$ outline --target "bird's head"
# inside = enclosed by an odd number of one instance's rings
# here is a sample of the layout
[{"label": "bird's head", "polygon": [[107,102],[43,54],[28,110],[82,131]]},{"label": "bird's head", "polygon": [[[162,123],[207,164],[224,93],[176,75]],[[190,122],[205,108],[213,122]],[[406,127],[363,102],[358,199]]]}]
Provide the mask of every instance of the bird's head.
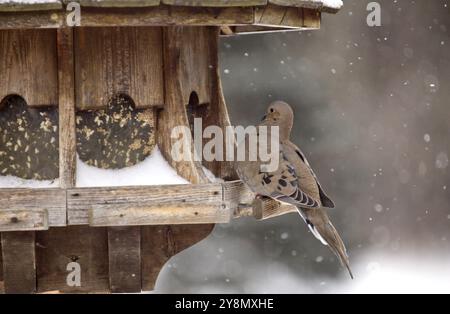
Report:
[{"label": "bird's head", "polygon": [[264,117],[263,118],[263,124],[273,126],[278,126],[280,131],[280,137],[283,141],[283,139],[289,139],[291,131],[293,126],[294,114],[292,109],[289,104],[282,101],[277,101],[270,104]]}]

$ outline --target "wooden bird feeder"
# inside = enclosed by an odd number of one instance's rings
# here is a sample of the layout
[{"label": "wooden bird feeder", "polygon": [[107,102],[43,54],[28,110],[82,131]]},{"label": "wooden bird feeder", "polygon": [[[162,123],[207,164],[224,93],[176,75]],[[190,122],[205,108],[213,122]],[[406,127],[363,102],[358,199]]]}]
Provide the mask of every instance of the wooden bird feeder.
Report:
[{"label": "wooden bird feeder", "polygon": [[[81,7],[81,26],[67,27],[67,0],[24,1],[9,0],[0,3],[0,175],[42,180],[59,179],[59,188],[16,188],[0,189],[0,291],[8,293],[63,292],[135,292],[152,290],[160,269],[171,256],[205,238],[211,231],[215,223],[228,223],[233,217],[250,216],[262,219],[290,212],[292,208],[258,200],[252,204],[253,196],[237,178],[228,162],[175,161],[171,156],[172,141],[170,136],[172,128],[179,125],[189,126],[194,117],[203,117],[203,126],[216,125],[224,128],[230,124],[221,87],[218,62],[218,37],[251,32],[319,28],[322,12],[334,13],[339,9],[328,0],[77,0]],[[137,164],[150,154],[156,144],[179,175],[190,181],[191,185],[80,188],[76,186],[76,172],[77,156],[87,164],[102,168],[122,168]],[[71,263],[81,265],[81,286],[68,284]],[[225,182],[211,183],[204,172],[204,166]]]}]

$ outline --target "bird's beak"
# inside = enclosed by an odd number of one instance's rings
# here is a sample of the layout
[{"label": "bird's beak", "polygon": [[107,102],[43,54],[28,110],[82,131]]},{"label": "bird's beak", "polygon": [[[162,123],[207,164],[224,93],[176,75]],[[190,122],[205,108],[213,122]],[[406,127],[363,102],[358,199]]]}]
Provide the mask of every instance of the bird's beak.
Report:
[{"label": "bird's beak", "polygon": [[268,115],[264,115],[261,121],[262,121],[266,120],[267,116]]}]

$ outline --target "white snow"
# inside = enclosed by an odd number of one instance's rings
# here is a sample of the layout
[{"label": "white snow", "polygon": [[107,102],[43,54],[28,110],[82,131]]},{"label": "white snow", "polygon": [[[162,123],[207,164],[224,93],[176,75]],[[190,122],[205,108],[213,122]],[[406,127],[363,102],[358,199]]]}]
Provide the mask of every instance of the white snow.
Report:
[{"label": "white snow", "polygon": [[[176,171],[169,165],[162,155],[157,146],[151,155],[141,162],[136,165],[121,169],[101,169],[86,164],[77,157],[77,187],[123,186],[144,185],[162,185],[189,184],[189,182],[178,175]],[[59,179],[49,181],[27,180],[12,176],[0,176],[0,188],[55,188],[59,187]],[[203,172],[214,182],[218,181],[213,174],[205,168]]]},{"label": "white snow", "polygon": [[322,0],[323,6],[335,9],[340,9],[343,5],[343,1],[341,0]]},{"label": "white snow", "polygon": [[77,187],[121,186],[144,185],[161,185],[184,184],[189,184],[189,182],[178,175],[176,171],[169,165],[162,155],[158,147],[156,147],[150,156],[143,161],[133,166],[121,169],[101,169],[86,164],[79,159],[77,161]]},{"label": "white snow", "polygon": [[13,176],[0,176],[0,188],[57,188],[59,185],[59,179],[51,180],[29,180],[20,178]]}]

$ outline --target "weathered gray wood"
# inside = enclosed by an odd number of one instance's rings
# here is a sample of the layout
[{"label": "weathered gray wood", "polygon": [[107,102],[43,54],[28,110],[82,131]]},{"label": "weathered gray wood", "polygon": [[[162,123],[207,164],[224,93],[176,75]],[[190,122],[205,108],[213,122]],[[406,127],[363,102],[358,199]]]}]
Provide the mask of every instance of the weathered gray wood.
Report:
[{"label": "weathered gray wood", "polygon": [[158,275],[162,267],[170,258],[176,254],[200,241],[210,234],[214,226],[210,224],[204,225],[187,225],[165,226],[156,226],[142,227],[142,247],[141,251],[142,259],[142,288],[145,292],[153,290]]},{"label": "weathered gray wood", "polygon": [[5,12],[28,11],[32,11],[51,10],[62,9],[62,2],[59,0],[32,1],[14,0],[9,0],[5,1],[0,1],[0,12]]},{"label": "weathered gray wood", "polygon": [[108,228],[108,240],[109,262],[109,268],[110,288],[112,293],[132,293],[141,292],[141,227],[116,227],[114,228]]},{"label": "weathered gray wood", "polygon": [[[5,30],[0,32],[0,74],[0,103],[6,96],[14,94],[22,96],[30,106],[56,105],[58,101],[57,92],[58,83],[57,78],[56,35],[55,30]],[[3,19],[0,14],[0,24]]]},{"label": "weathered gray wood", "polygon": [[303,13],[303,26],[304,28],[315,29],[320,29],[321,23],[321,12],[316,10],[304,8],[302,9]]},{"label": "weathered gray wood", "polygon": [[44,230],[48,230],[48,212],[44,209],[39,210],[34,210],[30,211],[22,210],[0,210],[0,232],[13,231],[25,231]]},{"label": "weathered gray wood", "polygon": [[14,210],[37,211],[47,210],[48,214],[48,223],[50,227],[62,226],[66,226],[66,192],[62,189],[0,189],[0,212]]},{"label": "weathered gray wood", "polygon": [[3,261],[4,289],[6,293],[16,294],[17,293],[23,294],[36,292],[36,273],[35,238],[35,232],[6,232],[1,235]]},{"label": "weathered gray wood", "polygon": [[[71,293],[82,293],[105,292],[109,292],[108,241],[106,228],[91,228],[87,226],[69,226],[64,228],[51,228],[47,231],[40,231],[36,232],[36,252],[37,270],[38,292],[57,291]],[[67,278],[74,269],[68,268],[69,263],[78,263],[81,271],[81,286],[72,285],[68,285]]]},{"label": "weathered gray wood", "polygon": [[[137,108],[153,106],[162,106],[164,102],[162,45],[162,29],[158,27],[98,27],[96,28],[76,28],[75,33],[75,53],[76,67],[75,72],[76,94],[76,107],[81,110],[90,109],[104,109],[112,98],[120,94],[125,94],[132,98]],[[85,18],[83,14],[83,23]]]},{"label": "weathered gray wood", "polygon": [[124,206],[135,207],[139,207],[153,205],[165,206],[168,204],[217,204],[222,202],[222,189],[221,184],[206,184],[204,185],[187,185],[132,187],[108,188],[86,188],[68,189],[67,196],[68,222],[71,225],[78,225],[89,224],[89,211],[98,206],[106,206],[124,208]]},{"label": "weathered gray wood", "polygon": [[298,28],[303,26],[303,12],[301,8],[283,7],[270,4],[267,6],[255,9],[255,24],[258,25],[270,26],[281,27]]},{"label": "weathered gray wood", "polygon": [[[76,0],[73,2],[78,2],[83,7],[104,7],[117,8],[121,8],[130,7],[128,8],[137,7],[141,7],[156,6],[160,4],[160,0]],[[71,2],[74,0],[63,0],[66,4]]]},{"label": "weathered gray wood", "polygon": [[244,7],[253,6],[266,5],[268,0],[162,0],[162,3],[165,4],[179,6],[187,6],[208,7]]},{"label": "weathered gray wood", "polygon": [[89,226],[132,226],[155,225],[184,224],[228,223],[230,220],[230,212],[221,202],[216,204],[189,203],[183,204],[169,204],[139,205],[128,204],[118,205],[95,205],[89,212]]},{"label": "weathered gray wood", "polygon": [[3,267],[3,260],[2,253],[1,236],[1,232],[0,235],[0,294],[4,293],[4,284]]},{"label": "weathered gray wood", "polygon": [[[86,7],[82,9],[82,26],[86,27],[93,26],[97,27],[118,26],[158,26],[181,25],[213,26],[220,25],[230,25],[253,24],[253,7],[238,7],[216,8],[194,7],[162,6],[154,7],[129,8],[119,13],[113,14],[109,8],[92,8]],[[5,14],[0,13],[0,29],[51,28],[58,28],[66,26],[66,11],[38,11],[36,12],[22,12],[19,14]]]},{"label": "weathered gray wood", "polygon": [[74,187],[76,179],[76,142],[75,119],[75,89],[74,71],[73,32],[73,28],[62,28],[57,31],[58,63],[59,97],[59,160],[60,186],[63,188]]}]

